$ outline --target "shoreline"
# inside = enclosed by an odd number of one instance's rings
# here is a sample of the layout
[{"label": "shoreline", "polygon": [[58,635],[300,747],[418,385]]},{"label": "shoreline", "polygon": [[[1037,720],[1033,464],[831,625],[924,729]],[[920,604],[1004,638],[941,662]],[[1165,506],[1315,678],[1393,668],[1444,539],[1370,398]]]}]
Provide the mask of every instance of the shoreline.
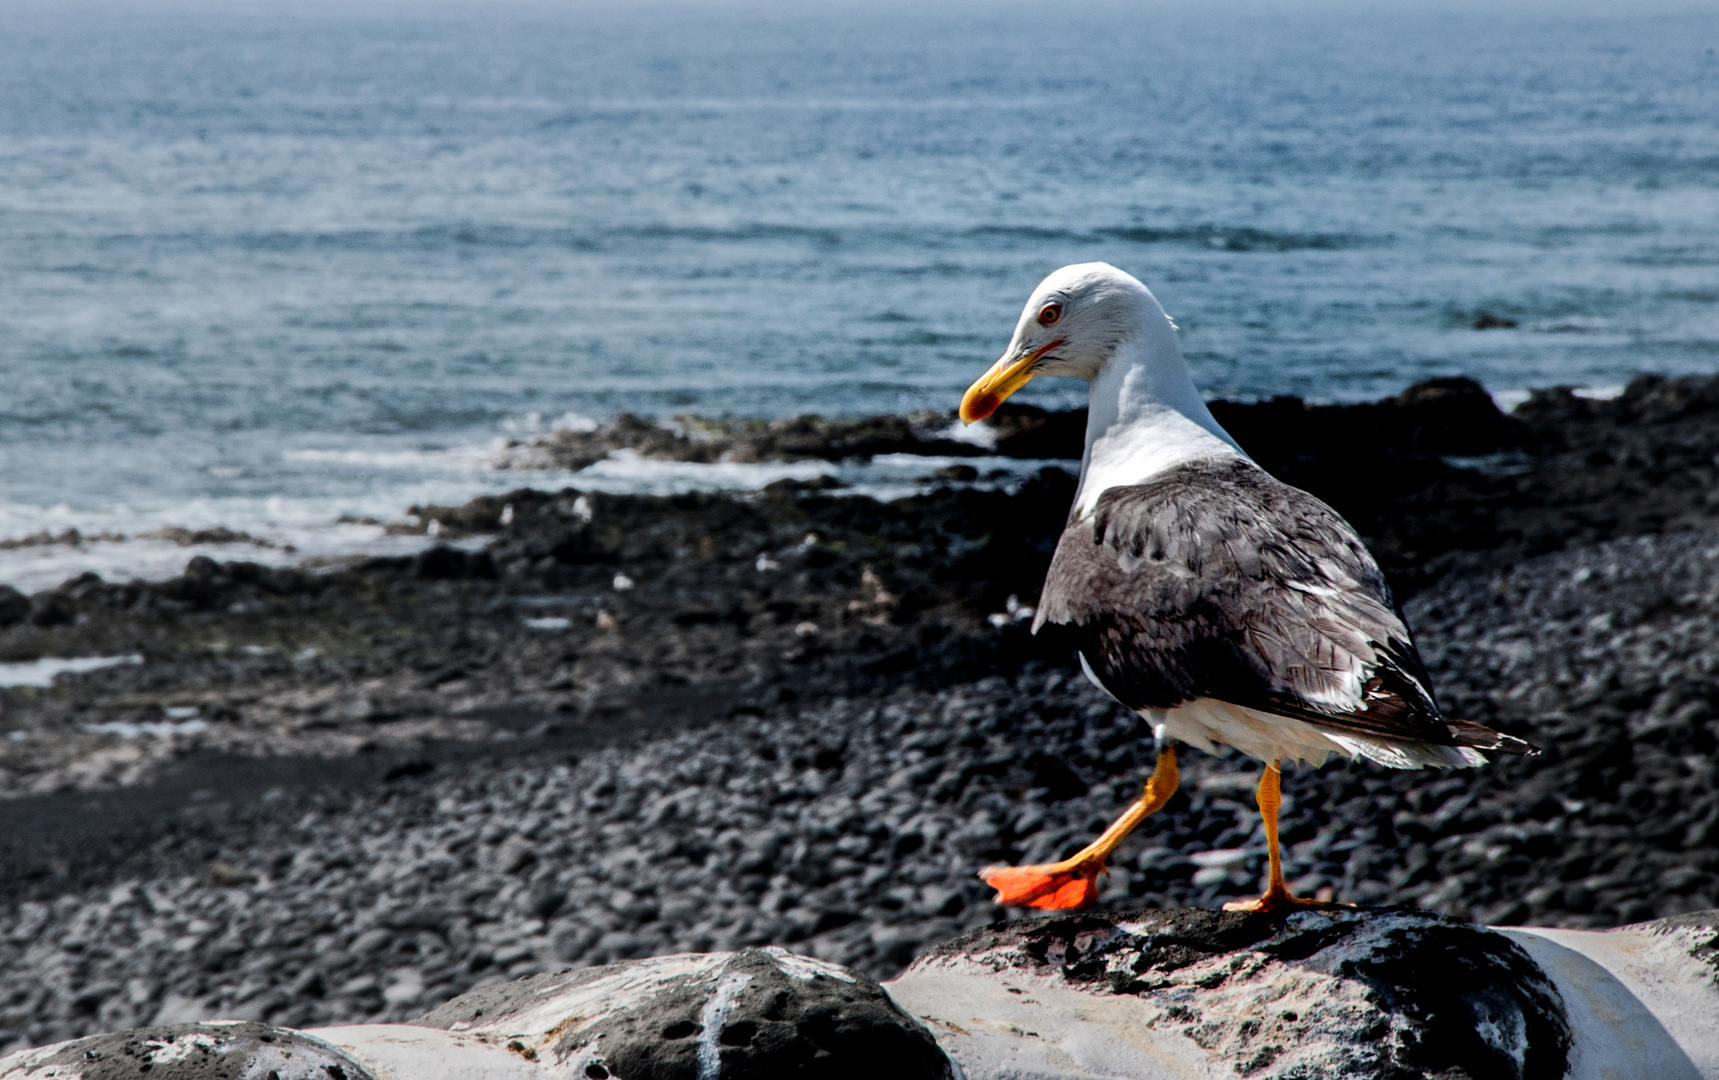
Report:
[{"label": "shoreline", "polygon": [[[411,506],[411,524],[386,529],[415,550],[297,566],[193,557],[180,577],[117,584],[87,573],[28,596],[0,585],[0,683],[0,725],[0,797],[139,782],[161,763],[200,753],[336,756],[490,738],[495,710],[525,709],[559,723],[578,722],[642,686],[736,684],[763,702],[811,670],[821,691],[870,693],[899,681],[938,686],[1065,660],[1015,618],[1034,601],[1075,485],[1065,454],[1078,453],[1084,416],[1021,407],[1004,415],[994,450],[1052,464],[1009,484],[962,465],[930,473],[914,495],[881,501],[827,478],[778,480],[757,491],[635,495],[523,488],[453,506]],[[1356,524],[1404,603],[1451,575],[1486,573],[1552,551],[1641,535],[1719,527],[1719,380],[1641,378],[1611,400],[1542,391],[1507,417],[1474,382],[1443,380],[1367,406],[1309,406],[1289,398],[1248,407],[1216,402],[1213,411],[1265,468],[1323,498]],[[814,422],[746,423],[732,439],[694,438],[629,421],[583,434],[578,453],[656,446],[657,454],[702,457],[904,452],[899,439],[942,430],[940,418],[843,427]],[[140,658],[31,687],[61,658]]]},{"label": "shoreline", "polygon": [[[1003,916],[972,873],[987,862],[1057,857],[1139,788],[1151,740],[1024,622],[1074,490],[1070,471],[1052,466],[1008,489],[948,478],[887,502],[815,481],[783,480],[760,491],[635,495],[525,489],[417,512],[440,525],[435,547],[316,572],[199,557],[169,581],[114,583],[86,577],[1,605],[0,660],[139,655],[143,660],[0,691],[0,817],[6,829],[0,997],[29,984],[28,1008],[0,1006],[0,1047],[197,1013],[302,1024],[405,1017],[487,980],[656,952],[775,943],[888,975],[929,943]],[[1391,404],[1337,413],[1279,401],[1222,417],[1263,463],[1344,509],[1387,564],[1448,710],[1544,745],[1543,756],[1457,773],[1401,773],[1342,762],[1286,775],[1285,836],[1292,881],[1362,903],[1404,903],[1487,921],[1597,928],[1719,903],[1719,805],[1711,763],[1719,732],[1710,668],[1719,637],[1719,503],[1707,478],[1719,447],[1719,380],[1641,381],[1609,402],[1552,394],[1505,418],[1473,384],[1436,386]],[[1248,793],[1257,774],[1239,758],[1188,754],[1183,792],[1128,845],[1105,885],[1104,906],[1212,906],[1256,888],[1263,843]]]},{"label": "shoreline", "polygon": [[[110,514],[58,509],[0,543],[0,581],[29,592],[55,587],[85,571],[115,580],[167,581],[194,555],[329,570],[372,556],[411,555],[437,541],[422,510],[500,494],[519,484],[624,494],[756,491],[778,480],[809,482],[889,501],[945,483],[1012,488],[1047,463],[1072,469],[1081,452],[1085,410],[1051,411],[1008,403],[992,421],[964,429],[951,413],[928,410],[902,416],[648,419],[626,413],[606,422],[418,456],[464,463],[457,474],[402,474],[402,504],[380,511],[375,491],[365,496],[366,513],[342,512],[319,524],[304,516],[310,508],[291,501],[290,520],[256,516],[263,505],[250,496],[225,517],[219,502],[200,501],[178,521],[169,509],[149,511],[130,526]],[[1466,379],[1437,379],[1374,402],[1312,405],[1290,396],[1248,403],[1213,400],[1212,411],[1269,470],[1320,495],[1360,526],[1400,586],[1411,566],[1456,550],[1495,547],[1499,542],[1453,520],[1407,521],[1414,538],[1393,534],[1389,517],[1407,508],[1377,512],[1378,500],[1468,502],[1498,530],[1527,533],[1522,550],[1547,550],[1567,534],[1596,540],[1654,526],[1639,521],[1590,530],[1567,514],[1536,522],[1549,509],[1590,501],[1594,491],[1573,491],[1577,473],[1597,470],[1570,448],[1619,443],[1614,459],[1649,450],[1631,431],[1643,423],[1665,423],[1666,404],[1700,412],[1712,409],[1712,379],[1640,376],[1625,387],[1522,391],[1512,412],[1499,410],[1499,396]],[[1524,471],[1538,471],[1557,482],[1538,503],[1500,480]],[[1471,487],[1455,499],[1432,488]],[[1699,455],[1686,455],[1674,468],[1700,464]],[[1664,519],[1684,507],[1649,508]],[[421,497],[427,487],[441,491],[440,501]]]}]

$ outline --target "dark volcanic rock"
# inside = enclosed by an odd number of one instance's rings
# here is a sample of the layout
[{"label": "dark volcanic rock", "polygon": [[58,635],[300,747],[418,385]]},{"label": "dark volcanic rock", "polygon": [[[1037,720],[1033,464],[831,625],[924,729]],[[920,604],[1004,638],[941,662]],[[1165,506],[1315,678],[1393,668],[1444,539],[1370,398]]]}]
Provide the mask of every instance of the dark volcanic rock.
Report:
[{"label": "dark volcanic rock", "polygon": [[851,419],[828,419],[812,415],[769,420],[678,417],[674,429],[632,414],[623,414],[591,431],[556,431],[512,455],[509,462],[518,467],[584,468],[621,449],[652,458],[690,462],[835,461],[893,453],[970,456],[986,453],[977,443],[951,437],[952,414],[928,411],[904,416],[879,416]]},{"label": "dark volcanic rock", "polygon": [[[852,657],[838,650],[751,685],[663,682],[591,696],[588,712],[528,712],[490,737],[307,760],[191,758],[173,785],[0,801],[0,1046],[40,1043],[154,1020],[171,994],[196,1001],[200,1014],[300,1025],[410,1017],[481,982],[644,955],[779,943],[886,978],[933,942],[1001,917],[974,871],[990,862],[1046,861],[1072,854],[1137,794],[1153,755],[1150,731],[1066,668],[1026,659],[1017,673],[968,681],[1031,641],[1019,621],[922,641],[914,624],[865,622],[890,606],[860,580],[839,602],[865,601],[848,622],[828,606],[816,639],[904,632],[899,672],[835,681]],[[1365,903],[1411,904],[1485,923],[1600,928],[1709,908],[1719,901],[1719,697],[1719,533],[1688,533],[1574,549],[1482,574],[1453,574],[1406,605],[1447,709],[1543,744],[1545,753],[1472,770],[1399,772],[1349,762],[1285,773],[1284,869],[1297,891]],[[1100,906],[1211,906],[1259,890],[1265,847],[1252,797],[1257,767],[1231,757],[1187,753],[1181,791],[1117,852]],[[492,661],[469,646],[413,680],[453,688],[490,678],[596,677],[601,659],[644,681],[694,650],[801,648],[799,607],[743,635],[712,600],[677,607],[673,574],[600,599],[621,617],[619,630],[519,631]],[[285,716],[335,726],[258,735],[283,741],[356,730],[377,741],[413,721],[346,718],[339,698]],[[264,678],[350,679],[331,661],[256,658],[254,692]],[[404,572],[312,579],[315,587],[401,589],[425,587]],[[479,592],[455,629],[475,639],[488,625],[518,626],[519,608],[485,617]],[[215,859],[258,875],[256,884],[202,888]],[[104,681],[90,677],[49,695],[93,709]],[[149,666],[116,669],[118,693],[146,694]],[[458,642],[421,629],[427,659]],[[801,571],[784,551],[781,570],[744,573],[768,581]],[[680,628],[670,616],[695,610],[715,616]],[[493,591],[495,582],[458,581],[436,587]]]},{"label": "dark volcanic rock", "polygon": [[11,586],[0,585],[0,628],[12,626],[24,621],[31,614],[32,606],[31,599]]},{"label": "dark volcanic rock", "polygon": [[1531,440],[1530,426],[1501,412],[1488,392],[1478,383],[1468,378],[1445,378],[1415,384],[1397,396],[1372,403],[1341,405],[1310,405],[1290,396],[1252,404],[1213,402],[1213,415],[1258,460],[1269,467],[1283,467],[1293,462],[1344,458],[1351,467],[1362,464],[1361,458],[1382,456],[1398,460],[1413,456],[1482,455],[1527,445]]},{"label": "dark volcanic rock", "polygon": [[1517,944],[1497,933],[1427,913],[1339,910],[1273,916],[1183,910],[1064,916],[1020,921],[969,933],[928,953],[892,985],[897,996],[941,1019],[959,1014],[961,1002],[935,1003],[950,991],[949,974],[1000,975],[1024,997],[1043,997],[1051,985],[1138,999],[1140,1029],[1177,1034],[1208,1061],[1246,1075],[1270,1069],[1273,1076],[1369,1077],[1508,1077],[1520,1080],[1562,1080],[1573,1039],[1562,999],[1548,977]]},{"label": "dark volcanic rock", "polygon": [[67,597],[58,591],[43,591],[31,596],[28,619],[31,624],[38,627],[49,627],[71,622],[75,616],[74,610]]},{"label": "dark volcanic rock", "polygon": [[[1614,401],[1592,400],[1565,388],[1543,391],[1507,416],[1478,383],[1464,377],[1429,380],[1381,402],[1316,406],[1291,397],[1253,403],[1213,402],[1212,413],[1265,469],[1324,499],[1356,525],[1401,593],[1413,592],[1458,565],[1515,560],[1581,542],[1719,524],[1719,379],[1640,376]],[[630,416],[589,434],[558,433],[520,458],[519,464],[587,465],[615,448],[685,461],[840,459],[888,452],[959,455],[984,453],[980,445],[950,439],[953,414],[925,413],[912,416],[829,421],[811,417],[772,422],[681,418],[682,434]],[[996,453],[1014,457],[1079,459],[1083,446],[1085,410],[1054,412],[1010,403],[987,423]]]},{"label": "dark volcanic rock", "polygon": [[[628,413],[588,432],[556,431],[514,455],[513,465],[579,469],[621,449],[658,459],[696,462],[842,460],[888,453],[967,456],[983,454],[988,441],[997,453],[1008,457],[1079,460],[1084,450],[1085,409],[1052,412],[1028,404],[1008,403],[976,429],[972,438],[954,438],[958,425],[954,412],[926,411],[906,416],[879,416],[851,419],[804,416],[770,421],[680,416],[672,428]],[[1528,443],[1528,426],[1501,413],[1482,386],[1468,378],[1444,378],[1415,385],[1396,397],[1365,404],[1315,406],[1287,397],[1259,403],[1213,402],[1214,415],[1258,458],[1276,460],[1320,456],[1339,448],[1347,457],[1356,445],[1390,455],[1484,454]],[[458,521],[436,515],[447,526]]]},{"label": "dark volcanic rock", "polygon": [[[37,596],[46,619],[0,626],[0,658],[142,656],[144,660],[0,694],[0,1048],[162,1020],[225,1016],[299,1025],[408,1017],[484,982],[656,953],[785,944],[886,978],[932,942],[999,917],[974,868],[1070,855],[1134,796],[1151,764],[1151,735],[1026,628],[1074,483],[1055,468],[1011,492],[944,487],[890,502],[789,485],[759,493],[649,497],[524,490],[419,512],[424,533],[489,536],[410,557],[298,570],[200,558],[170,582],[107,582],[87,574]],[[1543,744],[1544,755],[1453,773],[1400,773],[1349,763],[1285,775],[1285,864],[1296,889],[1498,923],[1604,928],[1719,904],[1719,533],[1711,523],[1719,396],[1708,381],[1643,379],[1614,402],[1543,393],[1505,423],[1471,384],[1434,384],[1364,408],[1264,402],[1230,421],[1268,465],[1330,499],[1363,526],[1408,596],[1405,606],[1448,711]],[[1257,890],[1264,860],[1251,763],[1190,753],[1181,792],[1118,852],[1100,906],[1210,906]],[[1006,438],[1079,441],[1078,417],[1020,409]],[[1345,439],[1367,414],[1379,453],[1359,456]],[[243,871],[204,888],[217,861]]]}]

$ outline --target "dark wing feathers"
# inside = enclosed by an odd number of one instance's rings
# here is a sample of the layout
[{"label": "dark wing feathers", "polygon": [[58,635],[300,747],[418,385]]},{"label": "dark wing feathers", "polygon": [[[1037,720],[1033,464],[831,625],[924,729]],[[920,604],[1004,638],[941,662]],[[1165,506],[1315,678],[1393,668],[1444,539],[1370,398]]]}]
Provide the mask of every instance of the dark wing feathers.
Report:
[{"label": "dark wing feathers", "polygon": [[1540,753],[1539,748],[1524,740],[1505,734],[1471,721],[1447,718],[1445,722],[1450,727],[1457,746],[1522,755],[1534,755]]},{"label": "dark wing feathers", "polygon": [[1472,723],[1442,719],[1425,670],[1377,565],[1347,522],[1315,497],[1273,479],[1245,458],[1184,463],[1143,484],[1106,490],[1089,517],[1071,522],[1060,540],[1042,595],[1035,630],[1047,623],[1065,626],[1106,689],[1132,708],[1167,708],[1195,698],[1214,698],[1338,730],[1436,744],[1508,749],[1517,741]]}]

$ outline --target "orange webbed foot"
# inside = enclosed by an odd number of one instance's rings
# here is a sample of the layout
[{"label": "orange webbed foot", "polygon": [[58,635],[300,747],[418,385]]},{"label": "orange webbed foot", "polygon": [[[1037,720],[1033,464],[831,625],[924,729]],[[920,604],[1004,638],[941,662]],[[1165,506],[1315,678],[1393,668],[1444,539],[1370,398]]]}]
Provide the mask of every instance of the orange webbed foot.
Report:
[{"label": "orange webbed foot", "polygon": [[981,871],[979,876],[989,885],[997,890],[996,903],[1008,906],[1056,910],[1080,909],[1091,905],[1097,897],[1096,877],[1105,869],[1102,860],[1073,865],[1062,863],[1020,867],[994,866]]}]

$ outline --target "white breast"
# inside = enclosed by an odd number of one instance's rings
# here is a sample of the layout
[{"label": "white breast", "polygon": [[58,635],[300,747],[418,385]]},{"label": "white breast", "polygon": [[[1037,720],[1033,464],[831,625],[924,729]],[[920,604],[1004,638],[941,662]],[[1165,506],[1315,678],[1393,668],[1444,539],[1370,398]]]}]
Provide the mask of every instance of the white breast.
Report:
[{"label": "white breast", "polygon": [[1077,519],[1091,513],[1102,493],[1112,487],[1139,484],[1171,468],[1195,460],[1243,456],[1237,448],[1177,410],[1163,406],[1126,424],[1114,424],[1094,435],[1089,444],[1083,466],[1073,514]]},{"label": "white breast", "polygon": [[1091,383],[1085,453],[1073,517],[1089,515],[1104,491],[1112,487],[1142,483],[1167,469],[1190,461],[1220,457],[1245,456],[1238,443],[1217,424],[1188,374],[1169,321],[1147,293],[1153,312],[1141,317],[1142,333],[1124,341]]}]

